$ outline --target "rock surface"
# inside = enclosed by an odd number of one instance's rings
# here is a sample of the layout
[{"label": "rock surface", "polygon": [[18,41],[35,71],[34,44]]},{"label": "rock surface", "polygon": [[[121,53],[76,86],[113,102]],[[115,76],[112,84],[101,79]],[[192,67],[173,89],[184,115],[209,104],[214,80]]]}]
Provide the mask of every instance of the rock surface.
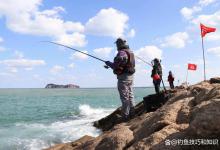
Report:
[{"label": "rock surface", "polygon": [[[55,145],[55,146],[48,149],[61,150],[68,150],[72,149],[81,150],[122,150],[126,149],[133,150],[186,150],[190,149],[195,150],[215,150],[220,149],[220,89],[219,78],[214,78],[209,81],[202,82],[192,86],[181,88],[177,88],[171,91],[168,91],[169,95],[166,99],[160,99],[163,105],[154,105],[153,109],[147,109],[143,102],[139,103],[135,108],[136,116],[128,122],[122,122],[120,114],[120,107],[118,109],[108,116],[94,123],[94,125],[104,131],[101,135],[95,138],[91,137],[87,139],[83,138],[71,143]],[[158,100],[156,96],[151,96],[152,99]],[[148,108],[150,104],[148,103]]]},{"label": "rock surface", "polygon": [[64,85],[60,85],[54,84],[50,83],[52,84],[48,84],[44,87],[47,88],[81,88],[77,85],[71,84]]}]

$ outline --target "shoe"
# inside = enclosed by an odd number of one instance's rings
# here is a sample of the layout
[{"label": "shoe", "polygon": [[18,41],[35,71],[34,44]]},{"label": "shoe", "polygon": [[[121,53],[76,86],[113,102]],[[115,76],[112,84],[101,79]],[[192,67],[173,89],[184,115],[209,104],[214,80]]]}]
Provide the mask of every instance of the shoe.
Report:
[{"label": "shoe", "polygon": [[122,118],[122,122],[128,122],[130,119],[130,117],[128,116],[123,116]]}]

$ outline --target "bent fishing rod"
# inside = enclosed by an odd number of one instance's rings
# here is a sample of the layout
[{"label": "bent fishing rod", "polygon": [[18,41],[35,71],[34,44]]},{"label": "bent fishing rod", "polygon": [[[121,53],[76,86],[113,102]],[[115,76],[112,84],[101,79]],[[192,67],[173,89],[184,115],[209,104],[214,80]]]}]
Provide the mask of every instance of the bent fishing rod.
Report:
[{"label": "bent fishing rod", "polygon": [[106,62],[106,61],[102,59],[92,55],[79,50],[73,48],[62,44],[50,41],[42,41],[40,42],[45,42],[50,43],[64,47],[65,47],[72,50],[83,54],[93,58],[100,61],[105,62]]},{"label": "bent fishing rod", "polygon": [[146,61],[139,57],[135,55],[136,59],[137,58],[146,64],[150,65],[152,68],[152,64]]}]

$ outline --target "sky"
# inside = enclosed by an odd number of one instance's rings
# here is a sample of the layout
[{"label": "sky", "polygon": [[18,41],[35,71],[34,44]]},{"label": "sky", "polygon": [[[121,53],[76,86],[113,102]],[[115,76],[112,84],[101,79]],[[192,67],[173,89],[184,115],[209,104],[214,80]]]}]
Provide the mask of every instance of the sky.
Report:
[{"label": "sky", "polygon": [[[49,0],[0,0],[0,88],[44,88],[48,83],[63,84],[76,84],[82,87],[116,87],[117,80],[111,69],[104,69],[104,63],[67,49],[40,41],[52,41],[64,44],[101,58],[102,59],[112,61],[116,53],[115,40],[119,37],[125,38],[131,49],[138,56],[149,62],[156,57],[162,59],[163,72],[163,76],[166,86],[168,73],[171,69],[175,77],[175,84],[177,85],[186,81],[187,67],[188,63],[196,63],[198,67],[197,71],[188,71],[188,83],[193,84],[203,80],[203,67],[200,28],[199,26],[202,22],[204,25],[217,28],[216,32],[207,34],[204,39],[207,78],[220,76],[220,71],[219,67],[220,61],[220,0],[150,0],[152,1],[140,0],[136,1],[132,0]],[[134,86],[139,87],[153,86],[151,76],[151,67],[136,59],[136,70],[134,82]]]}]

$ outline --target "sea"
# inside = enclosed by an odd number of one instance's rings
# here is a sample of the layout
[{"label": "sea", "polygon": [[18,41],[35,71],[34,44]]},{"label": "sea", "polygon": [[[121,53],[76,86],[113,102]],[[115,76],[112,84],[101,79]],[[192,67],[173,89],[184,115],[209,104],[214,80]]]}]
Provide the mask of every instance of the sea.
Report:
[{"label": "sea", "polygon": [[[0,89],[0,150],[38,150],[50,147],[55,144],[73,141],[85,135],[96,136],[100,135],[101,131],[93,126],[93,122],[109,114],[122,105],[121,104],[117,89],[113,88],[92,88],[86,89],[80,89]],[[135,102],[137,103],[143,100],[143,97],[154,92],[153,88],[134,88],[135,98]]]}]

